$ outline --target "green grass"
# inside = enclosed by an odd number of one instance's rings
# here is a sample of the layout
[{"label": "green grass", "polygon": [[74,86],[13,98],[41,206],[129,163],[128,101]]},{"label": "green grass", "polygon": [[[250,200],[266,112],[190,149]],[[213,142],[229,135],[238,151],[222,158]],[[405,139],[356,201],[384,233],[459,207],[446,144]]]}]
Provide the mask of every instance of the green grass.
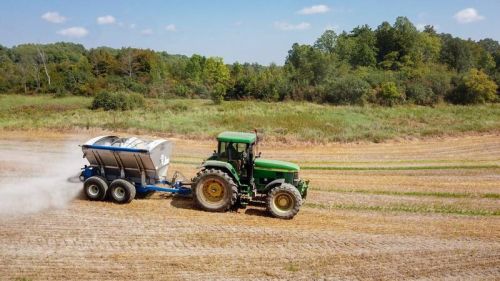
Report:
[{"label": "green grass", "polygon": [[298,272],[300,269],[298,265],[294,263],[290,262],[285,266],[285,270],[292,272]]},{"label": "green grass", "polygon": [[[301,165],[300,168],[303,170],[328,170],[351,171],[391,171],[432,170],[454,170],[461,169],[459,170],[476,169],[496,169],[500,168],[500,165],[487,164],[482,165],[455,165],[421,166],[385,166],[363,167],[341,166],[305,166]],[[204,159],[200,159],[198,161],[180,160],[173,160],[172,163],[192,165],[199,165]]]},{"label": "green grass", "polygon": [[301,169],[306,170],[332,170],[365,171],[390,170],[398,171],[399,170],[443,170],[466,169],[493,169],[500,168],[500,166],[496,165],[443,165],[439,166],[404,166],[382,167],[355,167],[333,166],[301,166]]},{"label": "green grass", "polygon": [[439,192],[429,192],[407,191],[409,192],[401,191],[375,190],[351,189],[342,189],[314,188],[314,190],[324,191],[331,192],[348,193],[367,194],[381,195],[402,196],[430,197],[447,198],[479,198],[496,199],[500,199],[500,193],[471,193]]},{"label": "green grass", "polygon": [[377,206],[354,204],[330,204],[308,203],[303,204],[307,207],[323,209],[333,209],[346,210],[367,211],[392,212],[422,213],[432,213],[449,214],[473,216],[500,216],[500,210],[495,210],[493,211],[481,209],[465,209],[453,206],[445,205],[419,205],[397,204],[392,204]]},{"label": "green grass", "polygon": [[123,112],[93,111],[89,109],[91,98],[73,97],[54,98],[50,96],[0,95],[0,129],[69,129],[74,128],[135,129],[145,132],[172,134],[180,134],[196,138],[205,138],[212,137],[224,130],[250,131],[255,128],[263,130],[265,135],[283,141],[294,140],[320,142],[337,141],[346,142],[364,140],[376,142],[394,138],[454,135],[466,132],[497,132],[500,127],[500,104],[469,106],[440,105],[434,108],[415,106],[382,107],[334,106],[300,102],[269,103],[254,101],[237,101],[225,102],[220,105],[213,105],[211,101],[179,99],[169,100],[148,100],[145,108]]}]

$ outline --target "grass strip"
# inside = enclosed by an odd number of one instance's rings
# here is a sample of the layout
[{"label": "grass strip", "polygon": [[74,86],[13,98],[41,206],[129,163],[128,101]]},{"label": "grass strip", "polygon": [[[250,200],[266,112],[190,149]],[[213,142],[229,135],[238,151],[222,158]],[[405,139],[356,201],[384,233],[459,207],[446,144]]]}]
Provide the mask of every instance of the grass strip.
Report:
[{"label": "grass strip", "polygon": [[196,166],[201,165],[201,164],[203,160],[198,161],[194,162],[196,161],[180,160],[172,160],[171,163],[176,164],[183,164],[196,165],[198,165]]},{"label": "grass strip", "polygon": [[[420,166],[382,167],[363,167],[325,166],[301,166],[301,170],[336,170],[359,171],[374,171],[383,170],[381,171],[390,170],[442,170],[465,169],[493,169],[500,168],[500,165],[451,165],[447,166]],[[172,163],[185,164],[200,165],[202,161],[197,161],[173,160]]]},{"label": "grass strip", "polygon": [[487,194],[482,194],[483,196],[481,198],[499,199],[500,199],[500,194],[492,193],[485,193]]},{"label": "grass strip", "polygon": [[421,205],[417,206],[405,205],[395,205],[371,206],[355,204],[331,204],[309,203],[305,203],[304,206],[312,208],[323,209],[353,210],[360,211],[396,212],[421,213],[428,213],[451,214],[471,216],[500,216],[500,210],[490,211],[491,210],[471,209],[462,209],[450,206],[437,205],[431,206],[425,206]]},{"label": "grass strip", "polygon": [[306,170],[337,170],[360,171],[395,170],[444,170],[467,169],[491,169],[500,168],[500,165],[452,165],[446,166],[409,166],[377,167],[354,167],[332,166],[301,166],[301,169]]},{"label": "grass strip", "polygon": [[500,199],[500,194],[496,193],[463,193],[441,192],[425,192],[411,191],[407,192],[401,191],[374,190],[352,189],[335,189],[317,188],[313,188],[316,190],[328,192],[349,193],[369,194],[380,195],[406,196],[428,197],[451,198],[479,198],[496,199]]},{"label": "grass strip", "polygon": [[[378,164],[382,163],[386,164],[390,163],[392,164],[409,163],[407,162],[416,163],[425,163],[429,164],[436,163],[456,163],[460,164],[467,163],[471,163],[492,162],[491,160],[479,159],[480,160],[470,159],[412,159],[410,160],[406,159],[394,160],[384,160],[382,161],[351,161],[348,163],[363,164]],[[347,161],[324,161],[306,160],[299,163],[304,164],[325,165],[330,164],[345,164]]]}]

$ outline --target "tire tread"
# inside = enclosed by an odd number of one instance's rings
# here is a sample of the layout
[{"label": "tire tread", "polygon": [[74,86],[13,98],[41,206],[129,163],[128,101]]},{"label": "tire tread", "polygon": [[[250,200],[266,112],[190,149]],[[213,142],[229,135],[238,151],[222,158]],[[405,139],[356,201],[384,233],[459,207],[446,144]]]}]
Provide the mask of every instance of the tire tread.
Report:
[{"label": "tire tread", "polygon": [[[92,201],[103,201],[106,197],[107,192],[109,188],[108,184],[105,178],[101,176],[93,176],[84,181],[84,192],[87,198]],[[86,188],[87,190],[87,185],[93,182],[99,186],[101,194],[99,197],[95,198],[91,198],[87,193]]]},{"label": "tire tread", "polygon": [[[136,194],[136,190],[134,185],[128,181],[124,179],[115,179],[110,185],[110,195],[113,201],[120,204],[125,204],[129,203],[135,198]],[[116,185],[120,185],[125,188],[128,192],[128,197],[123,201],[122,202],[116,201],[112,195],[113,191],[113,189]]]},{"label": "tire tread", "polygon": [[[266,199],[266,207],[268,212],[274,217],[282,219],[291,219],[298,213],[303,202],[302,197],[296,187],[288,183],[284,183],[275,187],[270,190]],[[274,197],[276,193],[284,191],[290,193],[295,199],[297,203],[286,215],[275,213],[271,207],[272,202]]]},{"label": "tire tread", "polygon": [[[238,197],[238,190],[237,186],[231,176],[230,176],[225,172],[221,170],[217,169],[203,169],[198,172],[196,176],[192,181],[192,191],[194,200],[196,205],[203,210],[213,212],[225,212],[229,210],[236,204]],[[216,209],[212,209],[205,206],[200,201],[196,195],[196,190],[199,183],[202,179],[208,176],[214,176],[214,175],[219,177],[223,179],[230,186],[232,194],[228,203],[220,208]]]}]

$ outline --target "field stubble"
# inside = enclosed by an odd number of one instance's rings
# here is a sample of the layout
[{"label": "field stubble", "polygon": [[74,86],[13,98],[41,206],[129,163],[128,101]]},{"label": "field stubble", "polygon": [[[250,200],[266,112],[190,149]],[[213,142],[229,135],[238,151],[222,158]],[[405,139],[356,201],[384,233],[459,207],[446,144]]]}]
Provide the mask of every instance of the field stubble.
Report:
[{"label": "field stubble", "polygon": [[[302,170],[302,176],[311,180],[312,189],[305,205],[295,219],[286,221],[269,218],[261,207],[253,206],[235,213],[207,213],[195,209],[191,200],[157,194],[147,200],[136,200],[127,206],[103,202],[91,202],[77,198],[65,208],[49,208],[42,212],[13,216],[0,216],[0,276],[8,280],[18,278],[62,280],[115,279],[149,280],[154,279],[305,279],[360,279],[369,280],[392,279],[447,279],[494,280],[500,278],[500,255],[499,178],[500,141],[497,135],[476,136],[378,144],[335,144],[320,146],[284,146],[277,144],[262,145],[260,149],[265,157],[297,161],[303,166],[354,167],[374,168],[363,170]],[[87,135],[55,135],[36,142],[27,134],[12,134],[0,140],[0,152],[17,153],[23,157],[0,162],[0,176],[11,178],[38,173],[25,159],[33,154],[40,158],[59,153],[57,148],[65,143],[86,140]],[[188,177],[193,176],[197,162],[212,152],[214,143],[176,139],[174,161],[170,171],[179,170]],[[441,165],[445,168],[399,170],[395,167],[424,167]],[[480,167],[466,168],[471,162]]]}]

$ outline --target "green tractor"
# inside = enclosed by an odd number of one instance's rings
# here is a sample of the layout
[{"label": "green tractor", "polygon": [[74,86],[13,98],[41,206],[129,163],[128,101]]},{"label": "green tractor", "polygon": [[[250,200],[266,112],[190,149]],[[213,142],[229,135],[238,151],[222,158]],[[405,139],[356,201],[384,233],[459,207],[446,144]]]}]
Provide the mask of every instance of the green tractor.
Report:
[{"label": "green tractor", "polygon": [[217,135],[218,146],[213,155],[203,162],[200,170],[192,181],[192,190],[195,203],[203,210],[215,212],[223,212],[231,209],[244,208],[252,201],[265,202],[268,211],[275,217],[285,219],[291,219],[298,213],[299,209],[307,195],[308,181],[300,180],[299,175],[299,166],[293,163],[275,160],[268,160],[260,158],[260,153],[256,154],[257,144],[257,135],[253,133],[231,132],[224,132]]}]

